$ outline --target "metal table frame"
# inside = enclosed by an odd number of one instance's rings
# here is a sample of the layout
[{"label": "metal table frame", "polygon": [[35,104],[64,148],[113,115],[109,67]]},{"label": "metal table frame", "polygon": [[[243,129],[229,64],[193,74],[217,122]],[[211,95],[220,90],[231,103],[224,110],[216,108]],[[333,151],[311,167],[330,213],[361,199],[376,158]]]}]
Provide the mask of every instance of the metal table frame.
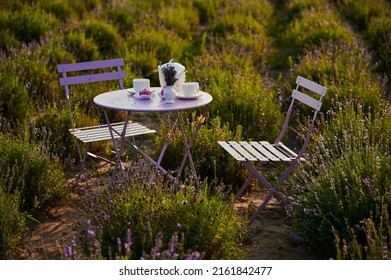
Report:
[{"label": "metal table frame", "polygon": [[[176,98],[174,104],[167,104],[163,99],[158,96],[158,92],[160,92],[161,88],[155,87],[150,89],[155,91],[150,99],[138,99],[128,93],[134,89],[123,90],[119,90],[103,93],[94,98],[94,103],[102,108],[107,124],[109,127],[114,148],[116,152],[116,161],[111,179],[114,180],[118,168],[120,169],[124,179],[126,175],[122,164],[121,157],[126,139],[125,134],[130,118],[131,112],[158,113],[174,113],[175,119],[157,160],[157,162],[143,150],[133,141],[127,141],[133,148],[153,165],[164,174],[174,178],[161,164],[163,158],[169,143],[173,131],[178,124],[183,139],[184,149],[184,155],[175,177],[175,183],[177,183],[179,177],[182,173],[187,161],[188,161],[195,180],[198,185],[198,178],[191,153],[191,149],[194,143],[197,134],[200,128],[203,123],[208,112],[209,104],[212,100],[212,96],[206,92],[202,92],[201,96],[195,99],[184,99]],[[189,139],[187,139],[184,129],[184,125],[182,119],[182,113],[186,110],[201,108],[205,107],[202,114],[199,118],[196,126]],[[107,110],[114,110],[125,111],[126,115],[124,125],[121,132],[114,129],[109,120]],[[118,148],[114,134],[120,135],[121,144]],[[154,176],[150,178],[153,180]]]}]

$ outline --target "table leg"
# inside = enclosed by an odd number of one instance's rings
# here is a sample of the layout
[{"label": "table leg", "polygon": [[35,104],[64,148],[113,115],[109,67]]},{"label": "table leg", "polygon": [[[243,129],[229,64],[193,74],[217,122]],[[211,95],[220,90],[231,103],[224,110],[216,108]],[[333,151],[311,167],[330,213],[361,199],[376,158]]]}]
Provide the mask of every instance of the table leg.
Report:
[{"label": "table leg", "polygon": [[113,131],[118,134],[118,132],[113,129],[111,125],[110,120],[105,109],[103,109],[107,125],[108,125],[113,144],[116,154],[116,162],[113,171],[112,177],[112,181],[113,181],[116,175],[117,168],[119,167],[121,170],[123,176],[125,179],[125,173],[122,165],[121,158],[122,153],[124,144],[124,140],[128,122],[129,122],[129,115],[130,114],[126,113],[126,118],[123,129],[120,135],[121,136],[121,140],[120,149],[118,149],[116,141],[114,136]]},{"label": "table leg", "polygon": [[[170,132],[167,136],[165,142],[161,151],[159,155],[158,160],[155,165],[156,169],[159,169],[162,160],[169,143],[172,134],[178,121],[178,119],[177,117],[172,127]],[[153,181],[156,174],[153,174],[151,177],[151,182]],[[166,171],[164,174],[165,174],[168,172]]]},{"label": "table leg", "polygon": [[202,114],[199,118],[199,120],[195,129],[192,134],[191,138],[187,141],[182,122],[180,113],[178,111],[177,113],[177,117],[179,120],[180,128],[182,135],[184,143],[185,149],[185,154],[183,158],[177,175],[176,182],[183,171],[186,161],[189,160],[190,166],[192,170],[197,186],[199,185],[197,173],[194,164],[190,151],[194,143],[195,139],[196,136],[201,126],[204,122],[205,121],[205,117],[208,111],[208,106],[206,106]]}]

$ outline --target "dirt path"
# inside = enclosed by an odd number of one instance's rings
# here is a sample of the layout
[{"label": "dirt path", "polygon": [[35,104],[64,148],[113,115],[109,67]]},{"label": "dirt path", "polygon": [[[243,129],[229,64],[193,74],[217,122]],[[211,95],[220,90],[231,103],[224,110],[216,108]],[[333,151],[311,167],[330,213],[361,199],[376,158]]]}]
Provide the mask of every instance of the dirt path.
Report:
[{"label": "dirt path", "polygon": [[[39,217],[41,223],[31,225],[30,252],[29,258],[36,259],[61,259],[61,252],[63,245],[69,243],[72,237],[75,236],[77,241],[80,228],[84,228],[88,217],[87,213],[82,208],[88,208],[87,193],[84,188],[77,186],[72,194],[70,199],[66,206],[53,209],[45,217]],[[245,245],[250,249],[246,259],[253,260],[292,260],[315,259],[311,254],[306,253],[304,249],[291,243],[293,233],[289,224],[289,220],[282,209],[276,201],[272,200],[271,203],[249,229],[249,243]],[[262,194],[253,191],[249,194],[244,196],[238,201],[235,204],[236,209],[242,213],[249,207],[254,207],[262,202]]]}]

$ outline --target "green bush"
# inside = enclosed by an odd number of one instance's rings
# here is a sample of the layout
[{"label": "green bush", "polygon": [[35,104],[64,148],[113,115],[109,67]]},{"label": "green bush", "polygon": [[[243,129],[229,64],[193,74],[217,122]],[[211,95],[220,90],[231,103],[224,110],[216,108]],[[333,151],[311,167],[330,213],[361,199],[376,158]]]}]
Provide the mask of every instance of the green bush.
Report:
[{"label": "green bush", "polygon": [[[328,124],[322,122],[322,133],[318,135],[316,143],[311,151],[312,159],[304,168],[295,173],[297,178],[293,183],[293,194],[296,224],[300,235],[314,251],[323,257],[337,257],[334,245],[334,233],[347,242],[351,242],[350,228],[354,228],[364,219],[372,216],[377,227],[381,219],[381,210],[387,203],[389,206],[391,195],[390,191],[391,180],[390,176],[391,172],[390,141],[388,137],[391,127],[391,113],[389,105],[373,114],[363,112],[359,104],[350,103],[337,104],[329,113],[333,117]],[[357,241],[363,243],[363,237],[359,236]]]},{"label": "green bush", "polygon": [[390,245],[391,247],[391,228],[387,204],[385,205],[381,211],[381,216],[380,221],[375,222],[370,218],[361,220],[358,225],[353,228],[350,228],[351,237],[351,241],[347,242],[344,238],[342,241],[337,233],[335,239],[337,254],[337,259],[352,260],[389,260],[391,257]]},{"label": "green bush", "polygon": [[364,51],[360,45],[338,44],[330,41],[324,42],[315,50],[311,50],[305,51],[303,55],[299,60],[298,64],[291,66],[292,70],[292,81],[297,75],[301,75],[317,82],[329,88],[323,101],[323,111],[327,111],[331,104],[331,100],[343,102],[351,100],[355,100],[363,105],[365,111],[371,110],[377,110],[381,101],[383,82],[371,73],[373,69],[370,63],[370,54]]},{"label": "green bush", "polygon": [[0,73],[1,77],[0,82],[0,108],[2,116],[13,122],[18,121],[23,121],[24,119],[31,111],[30,105],[28,99],[28,92],[25,85],[20,77],[13,67],[12,62],[9,60],[2,59],[3,63],[0,64]]},{"label": "green bush", "polygon": [[[243,126],[243,137],[246,139],[268,139],[273,141],[277,135],[281,127],[282,116],[280,111],[281,103],[279,100],[280,91],[277,87],[279,83],[273,83],[273,80],[267,77],[262,77],[260,73],[247,61],[239,60],[237,54],[231,53],[223,53],[217,57],[213,51],[211,56],[206,55],[203,59],[196,62],[200,67],[194,68],[189,70],[189,77],[195,77],[200,84],[200,88],[212,95],[214,101],[210,104],[209,111],[212,118],[219,116],[222,123],[228,123],[230,130],[234,131],[238,125]],[[243,65],[237,64],[241,62]]]},{"label": "green bush", "polygon": [[54,22],[53,18],[41,10],[37,9],[26,8],[22,10],[17,13],[10,14],[8,19],[7,26],[10,31],[21,41],[25,43],[29,43],[33,41],[38,41],[51,29]]},{"label": "green bush", "polygon": [[19,208],[20,202],[20,198],[18,193],[14,194],[10,194],[5,191],[5,186],[4,182],[0,179],[0,259],[8,259],[18,257],[26,244],[26,215],[20,212]]},{"label": "green bush", "polygon": [[324,41],[332,41],[335,43],[345,42],[343,43],[353,43],[353,36],[351,32],[342,22],[334,12],[329,8],[326,9],[314,8],[313,9],[303,10],[300,15],[292,20],[284,33],[282,41],[285,42],[286,46],[292,49],[295,53],[299,53],[308,48],[314,48]]},{"label": "green bush", "polygon": [[93,41],[98,47],[99,51],[103,58],[112,58],[117,56],[121,53],[122,49],[121,50],[122,43],[120,45],[121,39],[115,28],[110,24],[102,20],[91,19],[86,22],[85,27],[85,37]]},{"label": "green bush", "polygon": [[203,23],[207,23],[213,21],[213,19],[217,16],[219,12],[219,8],[223,5],[225,1],[218,0],[214,1],[213,1],[194,0],[193,3],[194,7],[197,9],[200,16],[200,22]]},{"label": "green bush", "polygon": [[344,15],[348,18],[352,20],[360,29],[365,29],[369,28],[370,23],[370,19],[382,17],[389,14],[389,7],[387,3],[383,0],[372,1],[362,0],[340,0],[335,2],[337,2],[337,6],[342,13]]},{"label": "green bush", "polygon": [[178,62],[180,62],[182,57],[184,48],[183,41],[178,35],[168,30],[162,29],[164,30],[151,30],[147,31],[143,30],[138,31],[131,35],[127,40],[127,44],[129,51],[127,59],[131,64],[133,72],[139,75],[150,78],[152,85],[158,85],[157,66],[161,63],[165,63],[174,58]]},{"label": "green bush", "polygon": [[163,8],[160,14],[159,12],[159,17],[162,23],[166,29],[171,31],[174,33],[178,34],[181,38],[186,39],[191,39],[194,34],[195,36],[199,26],[199,17],[196,9],[192,9],[192,8],[188,3],[190,2],[185,1],[185,3],[179,7],[174,6]]},{"label": "green bush", "polygon": [[155,237],[160,235],[163,248],[167,248],[167,244],[171,237],[176,233],[184,235],[183,252],[196,251],[201,253],[204,259],[237,259],[243,257],[244,250],[241,245],[245,233],[241,226],[232,204],[222,199],[222,194],[210,195],[208,185],[204,185],[199,189],[194,187],[192,182],[175,186],[163,181],[163,177],[157,177],[154,185],[140,180],[140,174],[135,174],[118,192],[102,197],[102,203],[98,208],[98,219],[102,232],[102,250],[106,258],[114,258],[118,251],[118,237],[121,241],[126,239],[126,230],[130,229],[132,233],[132,259],[140,259],[155,246]]},{"label": "green bush", "polygon": [[[78,62],[91,61],[99,59],[100,55],[98,47],[92,39],[86,38],[85,33],[75,30],[70,32],[63,37],[65,48],[76,57]],[[72,61],[62,61],[62,63],[72,63]]]},{"label": "green bush", "polygon": [[27,137],[15,137],[6,132],[6,134],[0,133],[0,141],[3,143],[0,148],[0,178],[4,183],[5,192],[13,194],[20,194],[20,209],[24,211],[33,212],[39,210],[44,210],[63,201],[69,192],[69,188],[65,184],[65,177],[61,165],[53,158],[49,155],[48,147],[42,143],[31,143]]},{"label": "green bush", "polygon": [[[241,127],[237,127],[235,133],[230,131],[227,124],[221,124],[220,117],[210,120],[210,124],[203,125],[199,131],[192,149],[192,157],[199,177],[204,179],[206,178],[211,182],[218,183],[222,182],[236,188],[244,182],[247,172],[242,172],[238,173],[237,170],[242,167],[236,160],[226,157],[221,147],[217,142],[221,140],[234,140],[238,141],[242,140]],[[162,161],[162,166],[170,170],[174,170],[180,166],[184,153],[184,148],[182,136],[180,130],[175,130],[171,135],[170,142]],[[171,130],[172,122],[166,119],[161,119],[160,132],[155,139],[156,150],[161,150],[166,139],[165,135]],[[189,139],[199,121],[199,117],[194,114],[185,120],[185,125],[186,137]]]}]

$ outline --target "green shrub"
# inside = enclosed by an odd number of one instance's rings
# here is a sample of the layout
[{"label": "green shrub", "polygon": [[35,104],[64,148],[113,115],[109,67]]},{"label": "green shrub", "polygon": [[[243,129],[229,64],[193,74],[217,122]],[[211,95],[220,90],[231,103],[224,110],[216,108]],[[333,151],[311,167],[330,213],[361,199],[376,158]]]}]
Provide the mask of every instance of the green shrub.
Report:
[{"label": "green shrub", "polygon": [[[221,124],[220,118],[216,117],[200,129],[197,135],[196,140],[192,149],[192,157],[199,177],[204,179],[207,178],[210,182],[219,183],[220,180],[226,184],[236,188],[244,182],[247,172],[238,173],[237,170],[242,167],[237,161],[226,157],[217,141],[224,140],[242,140],[241,127],[237,127],[235,132],[231,132],[227,124]],[[170,141],[161,165],[170,170],[174,170],[180,166],[184,153],[183,139],[180,130],[175,130],[171,135]],[[161,119],[160,132],[155,139],[156,150],[160,151],[166,139],[165,135],[170,131],[173,122],[166,119]],[[185,120],[185,125],[186,137],[189,139],[199,121],[198,117],[194,114]]]},{"label": "green shrub", "polygon": [[60,164],[53,158],[51,158],[47,147],[42,143],[30,143],[28,137],[15,137],[6,132],[6,134],[0,133],[0,141],[3,143],[0,148],[0,178],[4,183],[5,191],[12,194],[20,194],[20,209],[24,211],[33,212],[37,210],[43,210],[54,205],[58,204],[65,199],[69,191],[65,184],[65,178]]},{"label": "green shrub", "polygon": [[188,5],[182,5],[178,7],[174,6],[164,8],[159,15],[160,20],[166,29],[171,31],[174,33],[178,34],[181,38],[186,39],[191,39],[193,35],[195,35],[199,27],[199,17],[197,11],[187,4]]},{"label": "green shrub", "polygon": [[391,11],[388,16],[380,18],[374,18],[371,20],[366,33],[368,38],[371,42],[372,48],[376,49],[380,58],[379,70],[387,74],[391,74]]},{"label": "green shrub", "polygon": [[391,253],[390,249],[391,243],[391,228],[388,209],[386,204],[381,211],[381,217],[380,222],[375,222],[370,218],[362,220],[357,226],[350,228],[351,237],[351,241],[347,242],[344,238],[342,241],[337,233],[335,239],[337,254],[337,259],[352,260],[387,260],[391,258]]},{"label": "green shrub", "polygon": [[25,43],[29,43],[33,41],[39,41],[52,27],[54,23],[53,18],[41,10],[37,9],[31,9],[27,8],[22,10],[17,13],[10,14],[7,24],[8,29],[21,41]]},{"label": "green shrub", "polygon": [[25,85],[15,69],[12,64],[11,60],[6,60],[3,58],[0,67],[0,74],[2,78],[0,80],[0,107],[2,116],[13,122],[18,121],[23,121],[24,119],[31,111],[30,105],[28,99],[28,92]]},{"label": "green shrub", "polygon": [[27,230],[26,225],[26,215],[20,212],[19,208],[20,200],[18,193],[14,194],[10,194],[5,191],[5,186],[3,181],[1,179],[0,184],[0,259],[8,259],[18,257],[26,244],[25,235]]},{"label": "green shrub", "polygon": [[[91,61],[99,59],[100,55],[98,47],[92,39],[86,38],[85,33],[78,31],[74,30],[67,34],[63,37],[65,48],[70,52],[76,57],[78,62],[87,61]],[[73,61],[63,61],[63,63],[70,63]]]},{"label": "green shrub", "polygon": [[162,236],[163,248],[167,248],[167,244],[171,237],[176,233],[184,235],[183,252],[194,251],[200,252],[205,259],[237,259],[243,257],[242,239],[245,233],[241,227],[232,204],[223,200],[220,194],[209,195],[208,186],[204,185],[199,189],[193,187],[192,182],[175,186],[163,182],[161,177],[156,178],[155,185],[140,180],[140,174],[135,174],[118,192],[102,197],[102,204],[98,207],[99,223],[102,229],[102,249],[106,258],[113,258],[117,252],[117,239],[126,240],[126,230],[130,229],[132,233],[132,259],[140,259],[155,246],[155,237]]},{"label": "green shrub", "polygon": [[360,29],[364,29],[369,28],[371,18],[378,18],[383,16],[389,14],[389,5],[383,0],[372,1],[362,0],[337,0],[337,6],[342,13],[344,15],[348,18],[352,20]]},{"label": "green shrub", "polygon": [[334,12],[329,8],[326,9],[314,8],[313,9],[303,10],[300,15],[292,20],[283,35],[282,41],[285,42],[286,46],[292,49],[295,53],[299,53],[307,48],[314,48],[319,45],[323,41],[332,41],[335,43],[343,42],[348,43],[353,43],[353,36],[351,32],[342,22]]},{"label": "green shrub", "polygon": [[355,100],[364,106],[364,110],[367,111],[371,108],[376,111],[379,106],[382,94],[382,88],[384,85],[381,80],[376,78],[371,72],[373,69],[370,63],[371,58],[368,52],[363,51],[362,47],[358,45],[340,44],[333,42],[324,42],[315,50],[311,50],[305,51],[303,55],[299,60],[298,64],[291,66],[292,70],[292,81],[298,75],[300,75],[317,82],[329,88],[323,101],[324,104],[322,109],[325,111],[330,107],[331,100],[343,102],[351,100]]},{"label": "green shrub", "polygon": [[[312,160],[302,169],[295,173],[297,178],[293,183],[293,194],[296,224],[300,235],[314,251],[323,257],[337,257],[334,245],[334,234],[338,234],[339,238],[351,242],[350,228],[354,228],[364,219],[372,216],[377,227],[381,219],[381,209],[390,202],[391,169],[390,144],[389,136],[391,127],[391,111],[389,106],[385,106],[382,110],[372,114],[363,113],[360,104],[348,103],[343,104],[336,104],[335,111],[330,110],[329,114],[333,116],[328,125],[322,121],[322,132],[318,137],[315,145],[311,152]],[[357,240],[363,244],[362,236]]]},{"label": "green shrub", "polygon": [[98,47],[100,54],[105,58],[112,58],[117,56],[122,52],[120,41],[121,43],[121,39],[115,28],[110,24],[102,20],[91,19],[86,22],[85,27],[85,37],[93,41]]},{"label": "green shrub", "polygon": [[200,15],[200,22],[203,23],[211,22],[217,16],[219,12],[219,8],[226,2],[220,0],[212,1],[194,0],[193,3],[194,7],[198,10],[198,14]]},{"label": "green shrub", "polygon": [[183,41],[178,35],[168,30],[162,29],[164,30],[152,30],[148,31],[142,30],[138,31],[127,39],[127,44],[129,51],[127,59],[131,64],[133,72],[137,74],[151,79],[151,84],[159,85],[158,81],[157,68],[159,63],[165,63],[174,58],[178,62],[180,62],[182,57],[184,48]]},{"label": "green shrub", "polygon": [[296,16],[300,16],[301,13],[306,10],[309,10],[317,8],[318,9],[327,9],[328,7],[328,1],[322,0],[292,0],[287,2],[286,7],[289,14],[292,19],[296,17]]},{"label": "green shrub", "polygon": [[243,127],[243,137],[247,139],[269,139],[273,141],[279,132],[282,118],[280,111],[281,103],[278,95],[282,95],[273,80],[267,77],[263,77],[258,73],[256,69],[242,60],[243,65],[236,64],[237,55],[233,53],[226,54],[224,53],[219,58],[206,56],[195,63],[203,66],[189,70],[189,77],[194,76],[200,84],[200,88],[212,95],[213,101],[210,105],[209,110],[211,117],[220,116],[222,123],[228,123],[229,127],[232,131],[239,125]]}]

